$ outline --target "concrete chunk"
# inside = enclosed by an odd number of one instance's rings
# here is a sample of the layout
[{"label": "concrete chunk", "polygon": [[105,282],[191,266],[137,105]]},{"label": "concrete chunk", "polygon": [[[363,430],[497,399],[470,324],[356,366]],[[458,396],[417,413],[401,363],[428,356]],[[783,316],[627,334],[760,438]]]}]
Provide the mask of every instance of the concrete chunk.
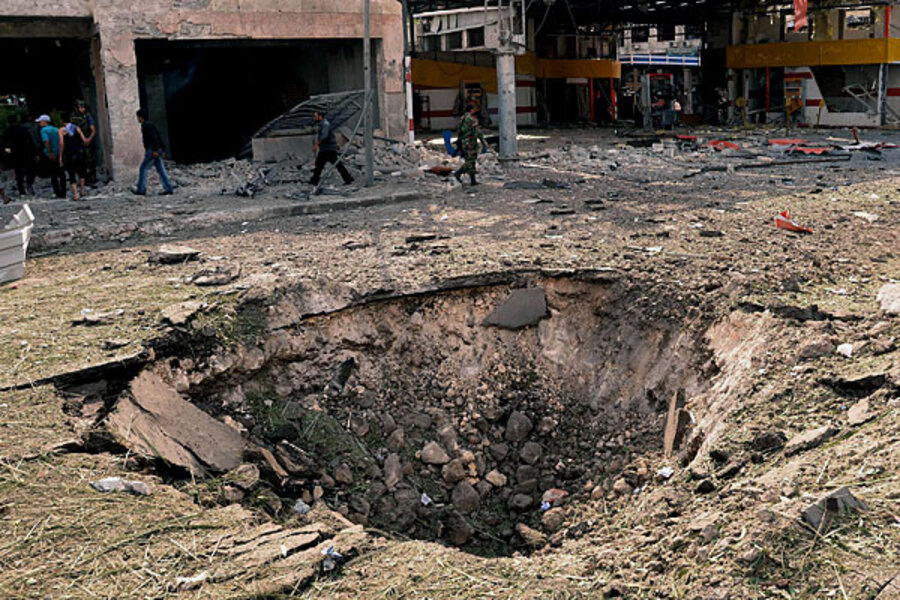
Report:
[{"label": "concrete chunk", "polygon": [[827,531],[834,517],[839,517],[858,512],[864,512],[868,510],[868,505],[863,501],[855,497],[847,487],[843,487],[827,495],[814,504],[805,509],[802,514],[802,520],[821,535]]},{"label": "concrete chunk", "polygon": [[684,407],[686,402],[684,390],[680,390],[673,395],[670,401],[664,434],[664,450],[666,456],[671,456],[680,450],[691,422],[690,414]]},{"label": "concrete chunk", "polygon": [[482,326],[493,326],[510,330],[518,330],[535,325],[543,319],[549,317],[545,291],[540,288],[514,289],[508,298],[483,320]]}]

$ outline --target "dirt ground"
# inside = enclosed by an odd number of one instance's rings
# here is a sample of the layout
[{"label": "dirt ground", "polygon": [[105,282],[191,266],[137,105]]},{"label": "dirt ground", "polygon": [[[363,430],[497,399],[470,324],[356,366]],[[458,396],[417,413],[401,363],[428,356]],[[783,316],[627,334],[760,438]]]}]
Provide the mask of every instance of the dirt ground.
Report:
[{"label": "dirt ground", "polygon": [[[414,189],[409,201],[305,216],[240,217],[243,208],[310,202],[286,197],[298,184],[283,181],[246,200],[192,180],[164,203],[109,195],[82,204],[34,201],[40,250],[28,259],[26,278],[0,288],[0,582],[0,596],[14,598],[489,598],[899,598],[900,502],[900,316],[883,311],[875,297],[884,286],[900,281],[900,150],[787,157],[767,143],[768,138],[803,137],[812,145],[854,144],[852,132],[696,131],[701,142],[664,138],[656,148],[608,131],[527,131],[519,164],[503,168],[488,156],[477,189],[404,167],[394,176],[387,163],[375,194]],[[664,456],[660,426],[658,444],[633,452],[615,469],[590,468],[569,491],[562,525],[549,528],[502,556],[486,558],[441,544],[352,523],[321,499],[307,516],[208,499],[224,485],[222,475],[199,480],[137,460],[123,447],[99,439],[73,404],[71,384],[143,367],[171,354],[173,345],[198,364],[221,349],[183,345],[185,331],[210,330],[220,346],[249,343],[257,331],[241,331],[243,306],[260,301],[269,308],[290,297],[298,332],[311,315],[334,315],[376,299],[438,292],[454,282],[472,282],[524,273],[542,277],[609,276],[629,287],[633,309],[657,322],[689,320],[716,370],[687,404],[702,435],[692,456]],[[820,532],[802,524],[800,511],[843,486],[868,506]],[[151,496],[96,493],[89,482],[117,475],[154,484]],[[826,426],[836,430],[790,454],[779,447],[759,448],[761,434],[781,432],[786,440]],[[165,265],[149,260],[161,243],[186,244],[199,252],[199,259]],[[195,326],[179,327],[162,315],[173,306],[195,300]],[[802,235],[775,228],[774,217],[785,209],[814,233]],[[223,285],[196,286],[197,275],[218,270],[233,273]],[[136,216],[167,223],[164,229],[126,227]],[[865,131],[862,139],[900,142],[897,132]],[[344,555],[333,570],[322,566],[329,545]],[[719,152],[704,143],[714,139],[730,140],[741,148]],[[237,218],[180,219],[186,210],[200,216],[237,211]],[[425,168],[445,161],[436,150],[420,152]],[[593,438],[578,452],[586,462],[595,459]],[[778,160],[836,160],[779,166]],[[656,475],[663,466],[675,470],[670,479]],[[374,192],[352,189],[349,200]],[[837,352],[852,343],[850,357]]]}]

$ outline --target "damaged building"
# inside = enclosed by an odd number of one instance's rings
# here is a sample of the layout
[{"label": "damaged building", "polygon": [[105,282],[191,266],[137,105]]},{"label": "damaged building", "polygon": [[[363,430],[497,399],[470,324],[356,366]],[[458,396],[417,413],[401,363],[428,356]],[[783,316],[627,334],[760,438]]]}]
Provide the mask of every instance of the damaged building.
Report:
[{"label": "damaged building", "polygon": [[727,54],[729,96],[734,106],[745,106],[748,122],[783,122],[786,116],[795,122],[808,125],[873,127],[900,124],[900,71],[896,65],[900,52],[900,27],[897,22],[896,2],[811,2],[806,13],[796,14],[792,5],[782,4],[735,12],[732,17],[731,42]]},{"label": "damaged building", "polygon": [[[135,111],[143,106],[159,129],[175,161],[187,163],[231,157],[247,146],[253,133],[280,114],[312,96],[363,88],[363,1],[327,2],[200,0],[117,2],[106,0],[6,0],[0,4],[0,48],[4,64],[0,81],[0,96],[15,96],[30,115],[49,113],[56,119],[78,99],[84,99],[98,123],[98,159],[106,175],[117,178],[134,171],[144,154]],[[371,1],[372,70],[376,124],[386,135],[400,135],[406,130],[401,5],[394,0]]]}]

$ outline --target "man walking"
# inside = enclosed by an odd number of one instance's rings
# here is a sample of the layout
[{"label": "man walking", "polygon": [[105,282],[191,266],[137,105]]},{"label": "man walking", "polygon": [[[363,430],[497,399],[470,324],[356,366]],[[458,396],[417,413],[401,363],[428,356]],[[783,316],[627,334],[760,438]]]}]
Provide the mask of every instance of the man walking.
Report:
[{"label": "man walking", "polygon": [[353,178],[342,162],[338,159],[336,138],[330,123],[320,111],[314,111],[314,118],[318,125],[318,135],[313,150],[316,155],[316,161],[313,175],[309,183],[316,187],[319,183],[322,171],[326,163],[336,164],[337,169],[346,185],[353,183]]},{"label": "man walking", "polygon": [[20,195],[34,195],[33,185],[35,178],[35,160],[37,156],[37,149],[32,140],[31,134],[15,115],[9,115],[8,120],[8,126],[2,140],[3,153],[9,158],[15,173],[17,188]]},{"label": "man walking", "polygon": [[468,173],[472,187],[478,184],[476,177],[477,158],[480,148],[479,143],[485,146],[487,145],[479,126],[477,116],[477,107],[471,104],[466,107],[466,113],[462,116],[458,128],[458,145],[465,161],[463,166],[453,173],[455,177],[460,183],[463,172]]},{"label": "man walking", "polygon": [[163,161],[165,154],[165,146],[156,126],[149,121],[145,109],[137,110],[137,118],[141,126],[142,137],[145,150],[145,156],[140,168],[137,186],[131,190],[136,195],[146,195],[147,172],[151,165],[155,166],[164,189],[163,195],[172,195],[173,187],[165,168]]},{"label": "man walking", "polygon": [[60,162],[60,143],[61,135],[59,129],[50,124],[51,120],[47,114],[43,114],[35,121],[39,122],[42,147],[42,171],[50,178],[54,193],[57,198],[66,198],[65,181]]}]

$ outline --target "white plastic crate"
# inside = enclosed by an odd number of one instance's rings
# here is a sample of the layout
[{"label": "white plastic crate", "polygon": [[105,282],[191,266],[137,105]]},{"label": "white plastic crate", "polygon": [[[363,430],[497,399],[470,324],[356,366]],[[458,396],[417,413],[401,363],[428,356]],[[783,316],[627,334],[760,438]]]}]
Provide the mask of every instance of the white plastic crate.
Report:
[{"label": "white plastic crate", "polygon": [[24,276],[25,260],[34,220],[30,207],[26,204],[0,231],[0,283],[17,280]]}]

